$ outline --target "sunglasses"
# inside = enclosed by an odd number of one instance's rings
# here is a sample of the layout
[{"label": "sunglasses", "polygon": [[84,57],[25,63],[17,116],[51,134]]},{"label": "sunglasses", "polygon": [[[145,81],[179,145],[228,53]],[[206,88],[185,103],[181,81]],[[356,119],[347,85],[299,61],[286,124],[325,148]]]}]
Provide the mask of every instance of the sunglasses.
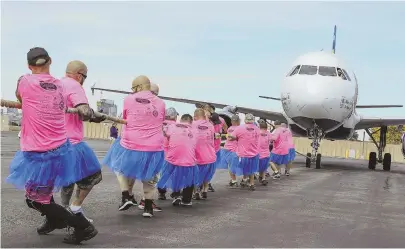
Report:
[{"label": "sunglasses", "polygon": [[80,75],[85,79],[87,78],[87,75],[86,75],[82,73],[77,73]]}]

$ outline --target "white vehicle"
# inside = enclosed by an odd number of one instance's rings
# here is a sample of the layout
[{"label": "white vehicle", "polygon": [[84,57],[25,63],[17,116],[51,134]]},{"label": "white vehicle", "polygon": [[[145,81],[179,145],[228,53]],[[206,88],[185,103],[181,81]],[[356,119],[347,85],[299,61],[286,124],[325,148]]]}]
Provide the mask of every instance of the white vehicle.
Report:
[{"label": "white vehicle", "polygon": [[[284,112],[276,112],[202,101],[160,96],[158,97],[167,100],[192,104],[198,106],[207,103],[223,110],[217,112],[230,126],[230,116],[235,113],[251,113],[257,117],[269,120],[278,120],[288,124],[294,135],[308,137],[313,140],[311,144],[312,152],[307,154],[306,166],[310,168],[311,162],[315,162],[317,170],[321,163],[321,156],[318,152],[321,139],[336,140],[350,139],[356,130],[365,129],[377,147],[379,153],[370,152],[369,159],[369,169],[375,169],[377,161],[383,164],[383,169],[389,172],[391,164],[391,154],[387,153],[383,154],[386,144],[387,126],[405,124],[405,118],[386,118],[368,117],[358,114],[356,109],[367,108],[377,108],[404,107],[400,105],[357,105],[358,93],[358,83],[355,73],[351,70],[334,54],[336,42],[336,25],[335,28],[332,54],[322,51],[308,53],[298,57],[293,63],[282,84],[281,93],[281,98],[260,96],[258,97],[281,101]],[[376,142],[369,128],[380,127],[380,143]],[[97,90],[121,93],[130,93],[123,91],[99,88],[93,86],[91,91]]]}]

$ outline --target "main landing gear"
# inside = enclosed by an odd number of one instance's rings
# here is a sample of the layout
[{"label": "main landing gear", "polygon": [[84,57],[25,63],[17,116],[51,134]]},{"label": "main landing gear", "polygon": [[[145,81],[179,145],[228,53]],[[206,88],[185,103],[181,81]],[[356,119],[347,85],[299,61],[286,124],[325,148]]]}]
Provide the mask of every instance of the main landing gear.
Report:
[{"label": "main landing gear", "polygon": [[306,167],[309,168],[311,167],[311,163],[315,162],[316,168],[316,169],[320,169],[321,167],[321,154],[317,152],[320,145],[321,140],[324,136],[324,134],[322,130],[315,124],[314,123],[314,128],[308,130],[308,134],[309,138],[312,138],[313,142],[311,143],[312,151],[312,155],[311,153],[307,153],[306,163]]},{"label": "main landing gear", "polygon": [[[386,144],[386,142],[387,126],[382,126],[380,129],[374,132],[370,132],[370,130],[366,129],[367,134],[368,134],[373,141],[376,146],[378,150],[378,158],[376,152],[370,152],[369,157],[369,161],[368,168],[374,171],[377,164],[377,162],[384,164],[383,165],[383,170],[386,171],[390,171],[391,165],[391,154],[389,153],[385,153],[383,157],[383,152],[385,148]],[[379,131],[380,133],[380,139],[378,143],[372,135]]]}]

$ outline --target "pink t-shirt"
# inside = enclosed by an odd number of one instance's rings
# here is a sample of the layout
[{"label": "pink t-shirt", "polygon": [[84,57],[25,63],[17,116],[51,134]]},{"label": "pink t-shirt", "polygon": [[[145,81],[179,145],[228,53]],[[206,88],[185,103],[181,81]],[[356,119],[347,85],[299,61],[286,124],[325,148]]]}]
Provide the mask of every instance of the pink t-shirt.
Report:
[{"label": "pink t-shirt", "polygon": [[293,137],[292,133],[290,129],[286,129],[289,131],[287,131],[288,135],[288,143],[289,149],[294,148],[295,148],[294,141],[293,142]]},{"label": "pink t-shirt", "polygon": [[[84,90],[80,83],[69,77],[65,77],[60,80],[64,87],[67,100],[67,104],[68,108],[72,108],[80,104],[88,104],[88,100]],[[83,122],[77,114],[72,114],[66,113],[65,117],[66,123],[67,135],[69,139],[72,144],[76,144],[82,141],[84,136],[83,129]]]},{"label": "pink t-shirt", "polygon": [[127,96],[124,101],[123,114],[123,118],[127,120],[127,124],[123,125],[120,144],[126,149],[142,151],[163,151],[163,134],[162,130],[165,117],[165,102],[153,94],[149,91],[141,91]]},{"label": "pink t-shirt", "polygon": [[235,129],[233,133],[231,134],[232,136],[237,138],[237,151],[236,151],[238,156],[241,157],[249,158],[257,156],[259,153],[259,139],[260,129],[256,126],[253,124],[245,124],[235,128]]},{"label": "pink t-shirt", "polygon": [[214,126],[207,120],[195,120],[192,125],[195,130],[196,137],[197,141],[197,145],[196,154],[197,164],[200,165],[214,163],[216,160],[216,154],[214,146]]},{"label": "pink t-shirt", "polygon": [[[165,120],[163,123],[163,130],[166,131],[169,125],[172,124],[176,123],[176,121],[174,120]],[[164,140],[163,147],[165,155],[167,155],[167,151],[169,143],[168,138],[166,137],[164,137]]]},{"label": "pink t-shirt", "polygon": [[[223,118],[221,117],[219,117],[219,119],[221,122],[221,124],[214,125],[214,132],[217,133],[221,133],[222,130],[224,126],[225,122]],[[216,152],[220,150],[221,138],[217,139],[214,138],[214,144],[215,150]]]},{"label": "pink t-shirt", "polygon": [[265,130],[260,130],[259,143],[259,151],[260,159],[265,158],[270,156],[270,152],[269,147],[271,139],[271,134],[269,131]]},{"label": "pink t-shirt", "polygon": [[287,155],[289,151],[289,145],[288,141],[289,133],[289,129],[282,127],[277,127],[273,132],[271,139],[274,140],[273,144],[273,148],[272,153],[279,155]]},{"label": "pink t-shirt", "polygon": [[67,136],[65,122],[66,98],[62,84],[59,80],[48,74],[28,74],[20,77],[17,92],[21,97],[22,101],[22,124],[20,144],[22,151],[31,151],[42,152],[51,150],[58,147],[67,141]]},{"label": "pink t-shirt", "polygon": [[[224,146],[225,149],[233,152],[236,152],[237,146],[237,142],[236,140],[230,141],[231,140],[226,140]],[[228,134],[232,134],[234,131],[238,126],[232,126],[228,128],[227,132]]]},{"label": "pink t-shirt", "polygon": [[166,161],[174,165],[179,166],[196,166],[196,151],[197,141],[195,135],[195,130],[190,124],[180,123],[174,123],[169,125],[165,131],[169,141],[167,154]]}]

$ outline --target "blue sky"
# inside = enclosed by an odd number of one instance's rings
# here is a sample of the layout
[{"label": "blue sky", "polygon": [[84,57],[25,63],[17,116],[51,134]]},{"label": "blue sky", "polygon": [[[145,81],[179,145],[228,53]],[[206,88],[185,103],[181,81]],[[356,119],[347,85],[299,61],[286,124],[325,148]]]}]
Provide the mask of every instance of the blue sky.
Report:
[{"label": "blue sky", "polygon": [[[235,2],[85,2],[80,1],[50,2],[2,2],[1,28],[2,84],[2,98],[13,99],[16,82],[20,75],[29,72],[26,63],[26,54],[30,47],[44,46],[53,58],[52,73],[62,78],[67,62],[78,59],[88,64],[89,71],[85,87],[92,107],[100,97],[100,92],[91,97],[90,87],[95,81],[99,87],[130,90],[132,79],[141,74],[148,75],[152,81],[160,85],[161,95],[219,102],[262,109],[281,110],[280,102],[260,99],[259,95],[279,97],[281,81],[292,65],[293,60],[301,54],[322,49],[331,51],[334,24],[338,26],[336,52],[355,72],[359,81],[359,104],[405,104],[405,83],[401,74],[405,67],[405,34],[403,30],[405,6],[403,2]],[[380,117],[405,116],[404,108],[360,110],[359,113]],[[102,98],[114,99],[120,112],[124,95],[103,92]],[[194,106],[168,102],[167,105],[176,107],[180,113],[191,112]]]}]

